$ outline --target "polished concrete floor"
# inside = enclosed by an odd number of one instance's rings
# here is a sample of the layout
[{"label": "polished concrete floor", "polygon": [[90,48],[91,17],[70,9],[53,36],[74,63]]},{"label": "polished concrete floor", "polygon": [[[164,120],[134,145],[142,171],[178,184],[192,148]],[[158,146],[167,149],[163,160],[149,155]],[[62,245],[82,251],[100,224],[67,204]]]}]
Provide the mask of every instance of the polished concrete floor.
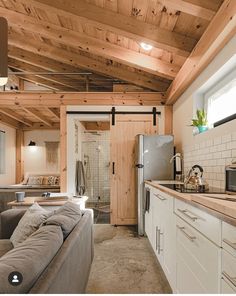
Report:
[{"label": "polished concrete floor", "polygon": [[98,224],[94,226],[95,251],[95,255],[87,287],[87,293],[115,294],[116,293],[126,294],[137,293],[172,293],[171,289],[153,252],[146,237],[141,237],[141,238],[136,235],[135,228],[131,227],[116,227],[109,225],[100,225]]}]

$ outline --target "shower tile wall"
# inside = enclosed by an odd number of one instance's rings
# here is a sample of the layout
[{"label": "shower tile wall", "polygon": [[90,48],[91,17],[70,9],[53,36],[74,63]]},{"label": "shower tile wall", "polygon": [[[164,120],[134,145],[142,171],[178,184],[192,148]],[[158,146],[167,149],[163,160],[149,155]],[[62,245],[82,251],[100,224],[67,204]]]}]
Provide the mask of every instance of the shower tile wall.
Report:
[{"label": "shower tile wall", "polygon": [[89,199],[88,202],[97,202],[100,196],[100,202],[110,203],[110,178],[109,174],[110,158],[110,131],[99,131],[98,134],[86,133],[84,135],[84,139],[82,143],[82,158],[84,165],[85,173],[87,184],[87,190],[85,194],[88,195]]}]

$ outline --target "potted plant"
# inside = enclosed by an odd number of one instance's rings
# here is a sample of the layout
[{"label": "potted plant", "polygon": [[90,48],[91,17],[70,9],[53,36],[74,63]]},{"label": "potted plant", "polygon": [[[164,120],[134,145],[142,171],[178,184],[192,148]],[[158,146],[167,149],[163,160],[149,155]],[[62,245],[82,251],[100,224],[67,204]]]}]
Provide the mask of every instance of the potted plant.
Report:
[{"label": "potted plant", "polygon": [[198,129],[199,133],[201,133],[207,130],[208,130],[207,121],[207,114],[204,109],[198,109],[196,113],[197,118],[196,119],[192,119],[192,126],[196,126]]}]

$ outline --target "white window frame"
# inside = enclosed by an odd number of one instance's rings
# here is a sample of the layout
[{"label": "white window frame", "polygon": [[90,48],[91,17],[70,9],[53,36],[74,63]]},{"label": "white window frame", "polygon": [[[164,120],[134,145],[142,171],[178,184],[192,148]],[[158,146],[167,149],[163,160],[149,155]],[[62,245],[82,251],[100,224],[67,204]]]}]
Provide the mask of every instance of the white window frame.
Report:
[{"label": "white window frame", "polygon": [[[236,82],[236,70],[234,70],[227,75],[212,87],[206,91],[203,95],[204,103],[204,109],[209,115],[209,109],[211,102],[213,96],[218,94],[222,91],[228,86],[233,83],[234,85]],[[209,127],[209,128],[213,128],[214,127],[212,123]],[[228,118],[227,117],[220,119],[222,120],[226,118]]]}]

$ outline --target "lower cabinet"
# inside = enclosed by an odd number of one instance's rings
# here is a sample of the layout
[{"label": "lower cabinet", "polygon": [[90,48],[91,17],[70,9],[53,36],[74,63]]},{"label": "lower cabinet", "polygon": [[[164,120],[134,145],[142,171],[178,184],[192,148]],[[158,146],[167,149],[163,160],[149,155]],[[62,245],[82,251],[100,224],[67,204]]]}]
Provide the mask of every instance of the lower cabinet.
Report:
[{"label": "lower cabinet", "polygon": [[173,291],[175,291],[176,281],[176,266],[175,262],[176,258],[176,252],[175,243],[176,239],[175,234],[175,216],[173,213],[174,206],[172,197],[156,189],[152,189],[150,196],[150,205],[152,205],[152,232],[150,235],[149,226],[150,224],[147,225],[146,233],[150,241],[157,258],[160,263]]},{"label": "lower cabinet", "polygon": [[187,293],[195,293],[199,294],[206,293],[220,293],[220,264],[221,248],[217,246],[198,231],[196,230],[190,225],[177,216],[176,222],[177,238],[177,271],[176,292],[184,294]]}]

